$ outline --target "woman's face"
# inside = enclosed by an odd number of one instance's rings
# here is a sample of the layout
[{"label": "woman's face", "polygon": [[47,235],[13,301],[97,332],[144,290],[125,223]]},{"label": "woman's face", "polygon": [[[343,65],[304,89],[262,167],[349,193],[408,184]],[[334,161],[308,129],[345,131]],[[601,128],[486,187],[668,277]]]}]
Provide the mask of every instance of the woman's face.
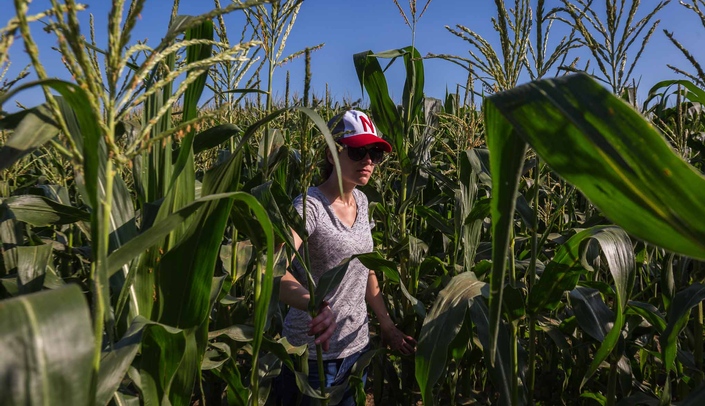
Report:
[{"label": "woman's face", "polygon": [[[343,182],[348,182],[359,186],[363,186],[367,184],[374,170],[375,166],[368,152],[360,161],[355,161],[350,158],[348,152],[347,147],[343,147],[338,153],[338,157],[340,162],[341,171],[341,175]],[[329,162],[333,163],[332,157],[328,155]],[[367,149],[372,148],[373,144],[365,147]]]}]

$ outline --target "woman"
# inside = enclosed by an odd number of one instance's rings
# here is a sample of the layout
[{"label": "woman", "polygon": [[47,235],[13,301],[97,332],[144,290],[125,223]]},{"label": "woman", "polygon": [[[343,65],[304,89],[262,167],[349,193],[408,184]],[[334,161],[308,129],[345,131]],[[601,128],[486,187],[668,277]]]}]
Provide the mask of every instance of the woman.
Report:
[{"label": "woman", "polygon": [[[368,216],[368,202],[366,196],[355,187],[367,185],[375,168],[392,149],[389,143],[379,137],[371,120],[362,112],[350,110],[332,119],[329,125],[339,147],[336,151],[326,150],[327,177],[321,185],[307,189],[306,228],[309,235],[308,250],[312,274],[316,283],[324,272],[336,266],[344,259],[353,255],[374,251]],[[280,286],[280,300],[291,307],[284,322],[283,335],[294,345],[309,344],[309,382],[314,389],[319,387],[315,345],[322,344],[327,386],[338,385],[346,381],[353,364],[369,345],[369,337],[366,301],[374,312],[380,324],[383,342],[403,354],[412,354],[415,350],[416,341],[396,328],[387,311],[375,273],[357,260],[351,261],[341,283],[327,297],[317,316],[311,319],[307,311],[310,296],[305,286],[305,274],[298,260],[293,260],[292,270],[283,275]],[[282,371],[283,384],[279,394],[285,405],[295,403],[297,391],[293,374],[285,367]],[[342,196],[340,192],[338,174],[333,170],[333,152],[338,154],[342,184]],[[347,390],[340,405],[354,405],[352,390]],[[301,195],[294,200],[294,206],[303,216],[303,199]],[[298,250],[302,239],[294,232],[295,245]],[[303,405],[309,401],[305,396]]]}]

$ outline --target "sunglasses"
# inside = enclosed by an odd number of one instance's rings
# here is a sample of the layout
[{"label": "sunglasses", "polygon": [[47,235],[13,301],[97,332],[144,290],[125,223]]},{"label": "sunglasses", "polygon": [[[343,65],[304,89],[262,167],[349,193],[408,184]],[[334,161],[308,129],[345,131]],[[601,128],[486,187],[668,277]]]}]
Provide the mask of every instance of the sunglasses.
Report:
[{"label": "sunglasses", "polygon": [[382,162],[384,158],[385,151],[379,147],[373,147],[369,148],[361,147],[352,147],[342,144],[343,148],[347,149],[348,153],[348,157],[353,161],[359,161],[363,160],[368,153],[370,158],[373,164],[378,164]]}]

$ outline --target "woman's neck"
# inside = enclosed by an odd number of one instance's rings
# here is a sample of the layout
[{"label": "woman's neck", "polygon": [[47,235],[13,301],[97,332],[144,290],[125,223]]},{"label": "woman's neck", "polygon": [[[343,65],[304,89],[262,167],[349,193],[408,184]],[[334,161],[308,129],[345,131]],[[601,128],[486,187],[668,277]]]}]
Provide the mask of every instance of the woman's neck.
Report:
[{"label": "woman's neck", "polygon": [[344,204],[354,204],[355,201],[353,196],[354,184],[348,184],[347,182],[343,182],[343,193],[341,196],[337,177],[334,173],[329,178],[317,187],[321,190],[331,203],[334,203],[336,200]]}]

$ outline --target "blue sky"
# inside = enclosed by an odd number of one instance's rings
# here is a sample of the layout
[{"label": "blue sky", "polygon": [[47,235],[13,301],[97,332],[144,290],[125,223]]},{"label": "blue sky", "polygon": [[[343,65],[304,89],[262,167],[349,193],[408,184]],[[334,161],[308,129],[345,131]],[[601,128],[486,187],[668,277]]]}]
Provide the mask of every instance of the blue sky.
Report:
[{"label": "blue sky", "polygon": [[[305,0],[287,44],[285,54],[293,53],[309,46],[325,43],[324,47],[312,55],[313,92],[322,96],[327,83],[335,99],[356,99],[363,97],[351,58],[354,53],[369,50],[376,52],[403,47],[411,44],[411,30],[407,27],[392,0]],[[479,33],[497,47],[497,37],[491,26],[491,18],[496,14],[494,0],[433,0],[418,25],[415,45],[422,55],[430,53],[468,56],[469,44],[449,33],[445,27],[461,24]],[[642,96],[655,82],[678,77],[665,66],[670,63],[690,70],[687,62],[667,39],[662,30],[675,31],[676,37],[701,61],[705,64],[705,51],[702,46],[705,29],[695,14],[673,0],[658,16],[661,23],[635,70],[634,78],[641,81],[640,92]],[[166,31],[172,1],[164,0],[148,0],[132,37],[132,43],[139,39],[147,39],[150,45],[156,45]],[[454,91],[458,83],[465,84],[466,70],[444,60],[431,59],[424,62],[426,78],[425,92],[427,96],[443,97],[447,88]],[[54,38],[43,31],[40,23],[34,23],[33,32],[41,50],[41,58],[47,68],[49,75],[69,79],[58,54],[50,49],[55,43]],[[95,16],[98,46],[105,46],[109,5],[107,0],[88,0],[89,9],[80,16],[87,35],[89,12]],[[301,94],[303,87],[303,59],[299,58],[275,71],[274,88],[276,97],[283,97],[286,71],[291,71],[292,91]],[[195,15],[209,10],[214,4],[208,0],[181,0],[180,13]],[[12,65],[9,78],[28,63],[21,41],[17,41],[10,50]],[[398,63],[398,69],[392,68],[388,74],[391,92],[396,100],[401,94],[404,73]],[[26,91],[16,99],[29,106],[43,102],[40,91]],[[236,12],[225,18],[230,33],[238,34],[242,26],[241,15]],[[49,0],[36,0],[30,4],[30,13],[36,13],[48,7]],[[557,44],[564,29],[558,22],[550,46]],[[645,12],[646,5],[655,4],[656,0],[642,1],[640,16]],[[574,55],[581,56],[581,67],[589,56],[584,51]],[[11,0],[0,0],[3,6],[12,8]],[[558,4],[558,0],[547,0],[548,8]],[[408,3],[402,0],[401,5],[408,10]],[[419,2],[419,8],[426,4],[424,0]]]}]

